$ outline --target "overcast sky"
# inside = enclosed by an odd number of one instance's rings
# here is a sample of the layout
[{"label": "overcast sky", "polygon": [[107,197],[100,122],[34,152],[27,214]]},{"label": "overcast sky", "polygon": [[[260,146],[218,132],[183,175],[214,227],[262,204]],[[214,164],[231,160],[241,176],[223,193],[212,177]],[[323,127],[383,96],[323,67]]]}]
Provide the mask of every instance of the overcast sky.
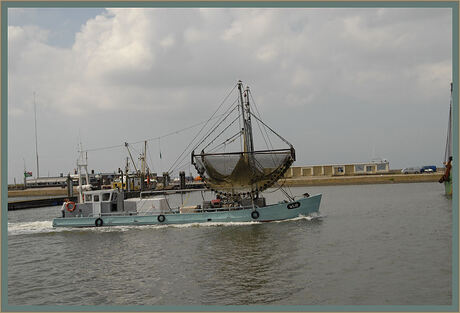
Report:
[{"label": "overcast sky", "polygon": [[[294,145],[297,157],[294,166],[363,162],[379,157],[389,159],[391,169],[432,164],[441,166],[445,145],[452,73],[452,26],[451,9],[426,8],[392,9],[314,9],[13,9],[9,8],[8,17],[8,182],[22,182],[24,166],[36,176],[34,117],[34,91],[37,110],[37,129],[40,176],[56,176],[76,169],[77,145],[81,141],[84,149],[95,149],[158,137],[206,120],[239,79],[250,86],[263,120]],[[179,134],[148,142],[148,163],[153,172],[167,171],[200,128],[193,128]],[[128,155],[124,147],[88,152],[89,168],[99,172],[112,172],[123,166]],[[137,158],[142,149],[142,144],[133,145],[133,157]],[[195,173],[192,165],[181,169]]]}]

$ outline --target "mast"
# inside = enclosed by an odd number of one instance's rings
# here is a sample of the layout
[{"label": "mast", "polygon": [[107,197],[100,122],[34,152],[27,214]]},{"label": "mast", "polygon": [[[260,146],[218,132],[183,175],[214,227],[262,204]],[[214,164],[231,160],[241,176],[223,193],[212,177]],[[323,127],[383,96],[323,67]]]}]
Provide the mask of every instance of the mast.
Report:
[{"label": "mast", "polygon": [[144,141],[144,151],[142,157],[141,171],[143,175],[145,174],[146,164],[146,153],[147,145],[147,141]]},{"label": "mast", "polygon": [[89,180],[88,167],[87,169],[88,161],[87,152],[84,152],[82,147],[82,143],[80,141],[79,148],[79,157],[77,160],[78,173],[79,177],[78,176],[79,186],[78,188],[79,192],[79,202],[82,203],[83,201],[83,196],[82,175],[82,168],[86,169],[85,170],[85,177],[86,181],[85,184],[86,186],[90,184]]},{"label": "mast", "polygon": [[28,188],[27,187],[27,183],[26,176],[27,178],[26,173],[26,165],[25,158],[23,158],[24,164],[24,172],[23,170],[24,176],[24,189]]},{"label": "mast", "polygon": [[143,191],[144,187],[144,182],[146,174],[145,172],[146,170],[146,157],[147,141],[144,141],[144,149],[143,154],[141,154],[141,191]]},{"label": "mast", "polygon": [[254,152],[253,138],[251,121],[250,112],[249,98],[248,94],[249,90],[248,86],[244,92],[244,96],[247,100],[245,102],[243,98],[243,93],[242,80],[238,81],[238,86],[240,98],[241,108],[243,123],[243,133],[244,145],[243,145],[245,153],[250,152]]},{"label": "mast", "polygon": [[247,132],[248,136],[248,148],[249,146],[248,152],[254,152],[254,146],[252,128],[251,115],[250,111],[249,94],[249,87],[246,87],[245,94],[246,102],[245,104],[247,112],[246,125]]},{"label": "mast", "polygon": [[37,124],[37,115],[36,110],[35,91],[33,92],[34,102],[34,111],[35,129],[35,139],[36,157],[37,170],[37,174],[36,178],[38,178],[40,177],[39,172],[39,164],[38,149]]},{"label": "mast", "polygon": [[[126,180],[125,178],[126,190],[129,191],[130,191],[130,187],[129,174],[129,159],[127,156],[126,160],[125,171]],[[129,152],[129,149],[128,150]],[[123,186],[122,187],[123,189]]]},{"label": "mast", "polygon": [[444,162],[447,163],[452,155],[452,111],[453,91],[453,84],[451,81],[451,92],[450,101],[449,114],[448,123],[447,136],[445,152],[444,158]]},{"label": "mast", "polygon": [[133,158],[129,148],[128,145],[130,145],[126,142],[125,141],[125,146],[127,149],[132,162],[136,173],[138,173],[138,171]]},{"label": "mast", "polygon": [[[244,157],[247,161],[249,167],[249,171],[253,171],[255,167],[254,160],[254,146],[252,129],[250,108],[249,97],[249,87],[246,87],[244,94],[244,102],[243,97],[242,83],[240,80],[238,83],[238,88],[240,93],[240,97],[242,114],[243,121],[244,151]],[[251,199],[253,200],[254,196],[258,197],[258,192],[252,193],[251,191]],[[255,186],[250,186],[252,190]]]},{"label": "mast", "polygon": [[240,97],[241,111],[243,123],[243,130],[242,128],[243,134],[243,151],[246,152],[248,151],[247,146],[247,134],[245,114],[244,104],[243,99],[242,82],[240,79],[237,84],[238,84],[239,95]]}]

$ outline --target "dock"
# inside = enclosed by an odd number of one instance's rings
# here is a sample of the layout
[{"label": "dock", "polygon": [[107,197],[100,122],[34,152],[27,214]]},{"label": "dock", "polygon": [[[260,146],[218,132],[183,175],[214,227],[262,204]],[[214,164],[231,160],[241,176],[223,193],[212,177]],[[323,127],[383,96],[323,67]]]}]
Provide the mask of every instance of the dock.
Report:
[{"label": "dock", "polygon": [[67,199],[73,201],[77,201],[77,197],[66,197],[59,196],[57,197],[52,197],[37,199],[26,200],[8,201],[8,211],[28,209],[35,208],[61,205]]},{"label": "dock", "polygon": [[410,174],[391,174],[369,175],[343,176],[319,176],[288,178],[283,185],[292,187],[315,186],[344,185],[374,184],[410,183],[431,182],[438,182],[441,177],[442,177],[443,173],[437,172],[436,173]]}]

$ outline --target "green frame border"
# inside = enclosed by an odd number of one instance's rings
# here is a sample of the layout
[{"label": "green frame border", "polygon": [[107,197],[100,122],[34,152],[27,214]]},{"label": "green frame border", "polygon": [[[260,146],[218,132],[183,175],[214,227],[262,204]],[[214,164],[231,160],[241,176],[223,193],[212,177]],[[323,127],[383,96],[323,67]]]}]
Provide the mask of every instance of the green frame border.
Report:
[{"label": "green frame border", "polygon": [[210,8],[250,8],[254,7],[265,8],[414,8],[452,8],[452,77],[454,86],[453,97],[453,148],[454,160],[458,160],[459,144],[459,101],[458,83],[459,67],[459,1],[403,1],[399,2],[367,1],[270,1],[250,1],[246,2],[232,1],[153,1],[122,1],[118,2],[110,1],[55,1],[1,1],[1,42],[2,46],[1,63],[1,105],[2,183],[1,197],[2,201],[1,224],[1,272],[2,276],[1,289],[1,310],[14,312],[23,311],[41,312],[74,311],[86,312],[91,311],[104,311],[116,312],[137,311],[142,312],[151,311],[174,312],[183,311],[200,312],[223,311],[260,312],[277,312],[281,311],[294,312],[316,311],[320,312],[339,311],[348,312],[352,311],[359,312],[369,311],[382,312],[395,312],[399,311],[414,312],[431,312],[436,311],[459,312],[459,232],[458,225],[459,217],[458,213],[459,201],[458,195],[459,185],[459,167],[458,161],[453,163],[453,191],[452,216],[453,220],[452,231],[452,305],[358,305],[336,306],[331,305],[321,306],[316,305],[250,306],[134,306],[58,306],[8,305],[8,236],[7,227],[8,213],[7,198],[8,175],[7,168],[8,94],[8,74],[7,41],[8,17],[7,12],[9,8],[69,8],[142,7],[161,8],[172,7],[195,8],[203,7]]}]

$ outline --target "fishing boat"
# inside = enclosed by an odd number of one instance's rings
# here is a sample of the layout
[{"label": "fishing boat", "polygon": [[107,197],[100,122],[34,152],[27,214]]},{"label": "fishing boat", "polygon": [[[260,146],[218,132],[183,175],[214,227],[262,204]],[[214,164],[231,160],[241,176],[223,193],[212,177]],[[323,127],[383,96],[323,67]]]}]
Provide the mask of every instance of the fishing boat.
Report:
[{"label": "fishing boat", "polygon": [[439,182],[444,184],[445,190],[445,194],[448,196],[452,196],[452,176],[451,172],[453,155],[452,157],[452,112],[453,90],[453,83],[451,83],[451,93],[450,100],[449,113],[447,133],[446,148],[445,146],[444,160],[443,164],[445,165],[445,171]]},{"label": "fishing boat", "polygon": [[[310,196],[307,192],[300,196],[294,196],[284,189],[280,182],[296,157],[294,146],[277,133],[262,120],[248,86],[244,89],[242,81],[238,81],[229,94],[210,118],[208,122],[221,115],[221,118],[211,125],[207,123],[200,131],[186,149],[193,147],[186,155],[190,155],[191,161],[205,185],[214,197],[210,200],[203,199],[202,203],[195,205],[186,205],[182,203],[175,207],[171,206],[167,194],[156,192],[142,193],[139,199],[125,199],[124,191],[119,189],[91,191],[82,192],[79,203],[67,201],[62,205],[62,216],[53,220],[53,227],[91,227],[129,225],[180,224],[189,223],[267,222],[285,220],[303,216],[318,215],[322,194]],[[275,203],[268,205],[263,193],[269,190],[282,190],[286,198]],[[234,101],[227,107],[222,106],[231,94],[235,94]],[[255,131],[253,124],[257,124],[259,132]],[[253,112],[253,105],[257,114]],[[180,163],[180,156],[176,162]],[[261,142],[266,144],[263,148]]]}]

